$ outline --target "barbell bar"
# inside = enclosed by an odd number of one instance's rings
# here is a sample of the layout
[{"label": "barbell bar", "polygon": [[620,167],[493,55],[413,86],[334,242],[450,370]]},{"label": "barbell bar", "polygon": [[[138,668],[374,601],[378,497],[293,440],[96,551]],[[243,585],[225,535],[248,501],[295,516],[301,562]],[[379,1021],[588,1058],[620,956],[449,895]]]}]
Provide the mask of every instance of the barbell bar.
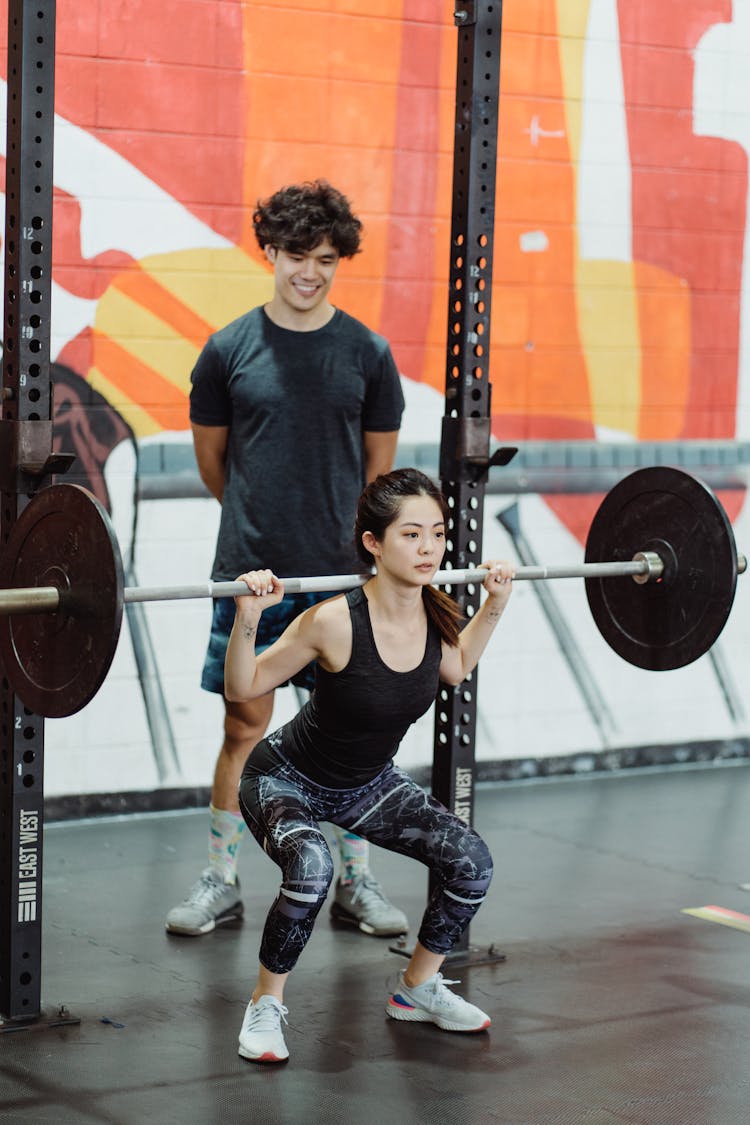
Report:
[{"label": "barbell bar", "polygon": [[[514,571],[514,580],[542,580],[566,578],[632,577],[636,580],[650,581],[659,577],[663,570],[662,560],[655,552],[647,552],[629,562],[589,563],[575,565],[521,566]],[[248,594],[248,587],[243,581],[207,581],[199,584],[125,587],[123,591],[123,604],[232,597]],[[67,592],[55,586],[27,587],[0,590],[0,615],[54,612],[65,608]],[[283,580],[285,594],[338,592],[364,585],[372,576],[370,572],[326,576],[292,577]],[[480,584],[487,578],[487,570],[481,568],[439,570],[434,577],[431,584],[442,586]],[[740,561],[743,570],[746,563],[743,556]]]},{"label": "barbell bar", "polygon": [[[570,578],[585,578],[632,577],[635,582],[643,583],[658,580],[664,570],[664,564],[657,552],[638,552],[630,562],[612,562],[552,565],[518,566],[514,571],[514,581],[540,581]],[[123,591],[123,604],[183,600],[212,599],[241,596],[247,593],[247,585],[241,581],[209,581],[196,584],[125,587]],[[0,615],[27,614],[56,611],[65,606],[65,592],[55,586],[42,587],[26,587],[0,590]],[[326,576],[292,577],[283,579],[285,594],[339,592],[364,585],[373,575],[373,571]],[[475,568],[438,570],[432,581],[433,586],[455,586],[483,583],[487,576],[486,568]],[[738,575],[747,570],[747,557],[738,553],[737,566]]]},{"label": "barbell bar", "polygon": [[[642,668],[661,670],[683,667],[707,651],[724,628],[734,597],[737,575],[747,569],[746,557],[737,553],[730,521],[716,496],[702,481],[678,469],[662,466],[638,470],[619,482],[605,497],[591,524],[583,564],[517,567],[515,581],[584,578],[589,606],[596,625],[607,643],[627,661]],[[125,603],[231,597],[247,591],[242,582],[212,582],[180,586],[125,587],[119,546],[106,510],[91,493],[77,485],[62,484],[45,488],[28,504],[14,524],[0,558],[0,660],[12,689],[32,712],[48,717],[64,717],[81,709],[94,696],[108,672],[118,641]],[[370,573],[283,579],[287,593],[336,592],[365,584]],[[482,583],[487,572],[477,567],[439,571],[433,582],[451,587]]]}]

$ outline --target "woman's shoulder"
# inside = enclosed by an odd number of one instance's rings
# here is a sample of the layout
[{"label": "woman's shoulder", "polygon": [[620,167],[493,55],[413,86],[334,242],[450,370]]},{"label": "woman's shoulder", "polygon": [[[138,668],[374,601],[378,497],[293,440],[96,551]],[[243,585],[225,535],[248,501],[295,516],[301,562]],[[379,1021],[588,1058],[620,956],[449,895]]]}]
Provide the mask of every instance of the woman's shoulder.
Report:
[{"label": "woman's shoulder", "polygon": [[337,671],[344,667],[348,661],[352,642],[352,627],[346,595],[340,594],[317,604],[305,611],[299,621],[303,636],[318,653],[318,658],[329,671]]},{"label": "woman's shoulder", "polygon": [[328,633],[337,633],[350,624],[349,610],[346,595],[342,593],[331,597],[308,608],[300,619],[306,629],[321,637]]}]

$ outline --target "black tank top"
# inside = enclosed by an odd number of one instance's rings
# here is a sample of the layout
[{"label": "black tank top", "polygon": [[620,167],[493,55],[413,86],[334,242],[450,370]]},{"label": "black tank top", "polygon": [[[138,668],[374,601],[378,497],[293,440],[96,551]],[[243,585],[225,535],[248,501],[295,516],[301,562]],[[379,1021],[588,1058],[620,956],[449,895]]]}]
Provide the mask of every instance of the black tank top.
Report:
[{"label": "black tank top", "polygon": [[334,674],[318,666],[314,692],[302,709],[282,730],[281,752],[298,770],[315,783],[328,788],[355,788],[374,778],[394,756],[408,727],[430,708],[437,692],[442,651],[440,634],[429,618],[424,656],[417,668],[407,672],[396,672],[385,665],[378,654],[372,630],[367,599],[362,587],[346,593],[352,626],[352,651],[347,667]]}]

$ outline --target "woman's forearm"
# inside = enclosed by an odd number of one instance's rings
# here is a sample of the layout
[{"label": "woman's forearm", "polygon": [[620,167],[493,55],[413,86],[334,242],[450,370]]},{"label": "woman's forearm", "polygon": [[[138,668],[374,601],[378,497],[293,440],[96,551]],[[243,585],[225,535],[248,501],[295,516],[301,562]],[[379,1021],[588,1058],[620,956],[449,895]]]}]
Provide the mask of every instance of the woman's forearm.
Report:
[{"label": "woman's forearm", "polygon": [[231,702],[240,702],[255,698],[252,690],[257,667],[255,649],[255,645],[260,613],[240,616],[238,612],[231,632],[226,653],[224,674],[225,684],[225,698]]},{"label": "woman's forearm", "polygon": [[500,604],[500,599],[490,598],[486,599],[480,608],[464,628],[459,637],[459,651],[461,660],[462,672],[459,682],[472,672],[478,663],[505,609],[506,603]]}]

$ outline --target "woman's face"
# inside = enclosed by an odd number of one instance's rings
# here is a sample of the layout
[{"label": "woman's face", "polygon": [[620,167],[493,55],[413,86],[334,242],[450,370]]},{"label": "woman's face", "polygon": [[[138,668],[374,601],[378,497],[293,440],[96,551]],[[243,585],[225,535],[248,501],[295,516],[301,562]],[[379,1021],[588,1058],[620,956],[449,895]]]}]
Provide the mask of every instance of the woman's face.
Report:
[{"label": "woman's face", "polygon": [[374,555],[379,570],[383,568],[405,581],[419,585],[426,585],[432,580],[444,557],[446,543],[444,518],[439,504],[432,497],[421,495],[406,498],[402,503],[398,515],[386,530],[382,541],[377,541],[371,533],[365,533],[371,538],[363,540],[368,550]]}]

